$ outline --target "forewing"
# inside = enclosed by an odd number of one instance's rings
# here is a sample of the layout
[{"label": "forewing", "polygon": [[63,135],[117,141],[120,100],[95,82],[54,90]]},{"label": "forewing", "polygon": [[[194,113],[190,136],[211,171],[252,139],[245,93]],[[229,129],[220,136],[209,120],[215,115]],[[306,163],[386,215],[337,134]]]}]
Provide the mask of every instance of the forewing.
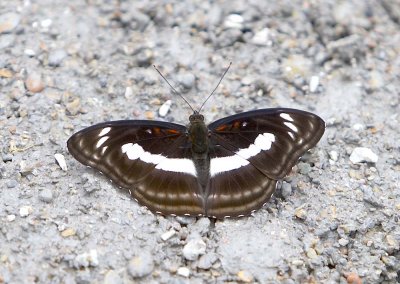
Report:
[{"label": "forewing", "polygon": [[264,109],[242,113],[224,118],[209,125],[212,144],[217,145],[222,145],[230,151],[233,155],[237,155],[247,160],[259,170],[271,179],[280,179],[287,175],[291,169],[298,160],[306,151],[315,146],[322,136],[325,129],[325,123],[321,118],[314,114],[307,112],[293,109],[281,108]]},{"label": "forewing", "polygon": [[195,215],[203,213],[203,207],[198,195],[199,187],[197,182],[196,173],[190,152],[190,144],[186,136],[186,127],[177,124],[155,121],[136,121],[117,121],[98,124],[82,130],[76,133],[68,140],[67,145],[70,153],[83,164],[99,170],[119,186],[128,190],[132,196],[141,204],[156,212],[179,215],[188,214]]}]

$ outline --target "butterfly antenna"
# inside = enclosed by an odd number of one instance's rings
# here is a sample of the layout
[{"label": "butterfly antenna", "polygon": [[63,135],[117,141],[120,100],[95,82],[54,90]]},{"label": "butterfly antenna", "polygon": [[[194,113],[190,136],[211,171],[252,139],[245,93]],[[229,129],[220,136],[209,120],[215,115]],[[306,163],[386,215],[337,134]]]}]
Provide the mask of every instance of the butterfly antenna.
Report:
[{"label": "butterfly antenna", "polygon": [[153,66],[154,68],[170,87],[176,95],[180,96],[187,104],[192,110],[195,114],[196,112],[185,98],[177,91],[176,90],[169,82],[165,77],[154,64]]},{"label": "butterfly antenna", "polygon": [[230,68],[232,64],[232,62],[230,62],[228,67],[226,69],[219,81],[217,85],[212,92],[203,103],[200,108],[198,112],[199,114],[205,104],[214,93],[216,91],[220,84],[223,79]]}]

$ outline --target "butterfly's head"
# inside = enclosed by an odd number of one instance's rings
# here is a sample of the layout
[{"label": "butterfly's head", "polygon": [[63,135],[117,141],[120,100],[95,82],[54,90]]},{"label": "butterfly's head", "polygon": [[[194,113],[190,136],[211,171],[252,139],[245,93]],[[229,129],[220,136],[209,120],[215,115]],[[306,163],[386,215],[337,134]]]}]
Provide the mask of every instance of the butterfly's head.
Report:
[{"label": "butterfly's head", "polygon": [[190,123],[197,122],[204,122],[204,116],[197,112],[194,112],[193,114],[189,116],[189,119]]}]

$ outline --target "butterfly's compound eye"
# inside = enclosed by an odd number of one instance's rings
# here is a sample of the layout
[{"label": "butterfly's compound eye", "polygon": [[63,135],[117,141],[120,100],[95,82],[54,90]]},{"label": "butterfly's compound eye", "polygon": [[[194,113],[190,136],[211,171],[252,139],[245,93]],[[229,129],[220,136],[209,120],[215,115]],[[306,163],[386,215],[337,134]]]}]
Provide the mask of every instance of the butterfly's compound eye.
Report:
[{"label": "butterfly's compound eye", "polygon": [[190,122],[199,121],[204,121],[204,116],[200,114],[196,113],[198,114],[194,114],[190,115],[189,120]]}]

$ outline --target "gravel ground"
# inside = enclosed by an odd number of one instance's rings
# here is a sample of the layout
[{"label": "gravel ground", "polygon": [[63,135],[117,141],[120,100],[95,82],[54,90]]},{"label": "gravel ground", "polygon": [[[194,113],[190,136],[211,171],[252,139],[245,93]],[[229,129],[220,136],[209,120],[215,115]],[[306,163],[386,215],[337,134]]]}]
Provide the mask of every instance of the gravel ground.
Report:
[{"label": "gravel ground", "polygon": [[[1,0],[0,8],[0,283],[210,283],[233,282],[290,283],[400,283],[400,180],[400,98],[400,2],[387,0],[312,1],[127,1],[97,0],[19,1]],[[295,166],[274,197],[250,218],[219,220],[156,216],[140,206],[98,173],[79,164],[66,150],[66,141],[75,131],[98,122],[121,119],[156,119],[187,123],[190,111],[181,98],[174,96],[151,65],[155,63],[194,106],[199,106],[215,86],[230,60],[233,64],[217,93],[206,105],[203,113],[209,121],[246,110],[277,106],[297,108],[318,113],[327,123],[326,132],[320,143]],[[167,99],[173,102],[166,116],[160,117],[158,110]]]}]

